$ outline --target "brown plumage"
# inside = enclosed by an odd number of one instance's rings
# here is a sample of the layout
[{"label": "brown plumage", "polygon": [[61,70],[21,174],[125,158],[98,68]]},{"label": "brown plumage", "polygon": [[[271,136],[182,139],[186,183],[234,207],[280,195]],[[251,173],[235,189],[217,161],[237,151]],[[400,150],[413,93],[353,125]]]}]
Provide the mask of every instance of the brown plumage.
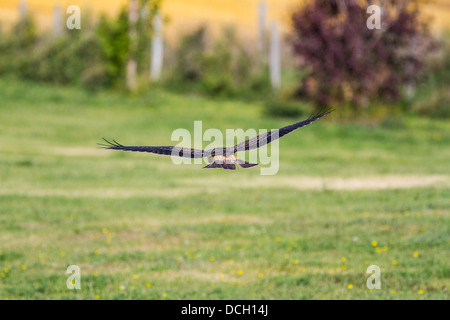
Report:
[{"label": "brown plumage", "polygon": [[108,144],[98,144],[107,149],[138,152],[146,152],[164,155],[192,158],[199,158],[208,157],[211,162],[206,168],[221,168],[229,170],[235,170],[235,163],[244,168],[248,168],[259,165],[238,159],[235,155],[236,152],[255,149],[270,143],[297,129],[307,125],[334,111],[332,108],[326,108],[317,113],[312,115],[307,119],[282,128],[261,134],[245,141],[232,147],[224,148],[216,148],[204,150],[171,146],[124,146],[112,139],[112,143],[104,138],[102,139]]}]

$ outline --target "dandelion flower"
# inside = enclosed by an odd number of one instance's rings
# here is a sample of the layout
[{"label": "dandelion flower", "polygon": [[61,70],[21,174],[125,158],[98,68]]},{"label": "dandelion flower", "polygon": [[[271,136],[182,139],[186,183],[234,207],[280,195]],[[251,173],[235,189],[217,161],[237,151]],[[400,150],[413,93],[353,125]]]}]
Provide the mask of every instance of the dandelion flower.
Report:
[{"label": "dandelion flower", "polygon": [[27,268],[26,265],[21,265],[21,269],[24,270]]},{"label": "dandelion flower", "polygon": [[103,228],[102,230],[103,234],[106,234],[110,231],[106,228]]},{"label": "dandelion flower", "polygon": [[9,271],[8,267],[7,269],[6,267],[4,270],[4,273],[8,273]]},{"label": "dandelion flower", "polygon": [[391,293],[394,294],[396,293],[396,290],[392,290]]},{"label": "dandelion flower", "polygon": [[262,278],[263,276],[262,272],[261,274],[260,272],[258,275],[259,278]]},{"label": "dandelion flower", "polygon": [[419,253],[418,252],[414,252],[413,255],[416,259],[419,255]]},{"label": "dandelion flower", "polygon": [[61,252],[60,255],[61,257],[65,257],[66,256],[65,252]]},{"label": "dandelion flower", "polygon": [[344,257],[342,257],[341,260],[341,262],[346,262],[346,258]]},{"label": "dandelion flower", "polygon": [[220,274],[219,278],[220,276],[220,279],[222,279],[226,276],[224,274]]},{"label": "dandelion flower", "polygon": [[4,278],[6,276],[5,273],[1,273],[0,276],[0,277]]},{"label": "dandelion flower", "polygon": [[230,251],[231,249],[228,245],[226,248],[226,251]]},{"label": "dandelion flower", "polygon": [[376,247],[378,243],[378,242],[374,240],[375,241],[371,241],[373,242],[371,243],[373,247]]},{"label": "dandelion flower", "polygon": [[163,297],[167,297],[167,293],[165,291],[162,295]]},{"label": "dandelion flower", "polygon": [[419,294],[423,294],[425,292],[423,290],[419,290],[418,292]]},{"label": "dandelion flower", "polygon": [[243,270],[239,270],[238,273],[240,275],[244,274],[243,273]]},{"label": "dandelion flower", "polygon": [[133,277],[134,279],[138,279],[140,277],[136,274],[134,274]]},{"label": "dandelion flower", "polygon": [[296,259],[294,259],[293,262],[294,265],[297,265],[298,264],[298,260]]},{"label": "dandelion flower", "polygon": [[152,285],[150,283],[146,283],[146,287],[150,287]]},{"label": "dandelion flower", "polygon": [[96,296],[97,299],[100,299],[101,297],[98,293]]},{"label": "dandelion flower", "polygon": [[349,284],[347,287],[349,288],[347,289],[352,289],[353,288],[353,284]]},{"label": "dandelion flower", "polygon": [[397,265],[398,263],[398,261],[397,260],[393,260],[392,264],[393,262],[393,265]]},{"label": "dandelion flower", "polygon": [[342,267],[342,271],[343,269],[345,271],[347,268],[346,264],[345,266],[344,264]]}]

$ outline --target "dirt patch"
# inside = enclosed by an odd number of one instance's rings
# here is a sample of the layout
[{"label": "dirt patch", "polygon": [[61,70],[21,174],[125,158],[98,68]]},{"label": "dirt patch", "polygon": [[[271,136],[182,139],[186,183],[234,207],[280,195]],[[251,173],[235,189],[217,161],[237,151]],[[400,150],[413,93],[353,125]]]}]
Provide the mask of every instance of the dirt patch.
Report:
[{"label": "dirt patch", "polygon": [[[328,177],[330,178],[300,176],[284,177],[262,176],[251,178],[238,178],[234,177],[228,182],[236,188],[289,188],[303,190],[323,190],[327,189],[336,190],[369,190],[392,189],[398,189],[437,186],[450,186],[450,177],[445,175],[424,175],[420,176],[410,175],[383,175],[381,176],[353,177],[346,178],[338,177]],[[211,184],[211,181],[205,181],[198,179],[192,181],[192,183],[201,185],[205,183]],[[221,183],[224,183],[223,178]]]},{"label": "dirt patch", "polygon": [[171,198],[188,195],[192,195],[201,192],[201,190],[196,190],[177,187],[176,188],[164,189],[115,189],[111,188],[105,189],[89,189],[77,190],[55,189],[38,189],[40,190],[20,189],[16,190],[12,188],[5,189],[0,187],[0,195],[19,195],[37,197],[54,197],[77,198],[105,198],[107,199],[112,198],[116,199],[118,198],[122,199],[138,197],[152,197],[156,196],[160,197]]},{"label": "dirt patch", "polygon": [[427,187],[444,183],[449,184],[450,177],[444,176],[403,176],[390,175],[386,176],[361,177],[359,178],[354,177],[350,178],[308,178],[301,181],[290,181],[288,182],[292,187],[302,189],[309,185],[313,186],[317,189],[349,190],[364,190],[369,189],[373,190],[384,189],[396,189],[422,187]]},{"label": "dirt patch", "polygon": [[330,178],[298,176],[285,177],[279,176],[238,177],[234,175],[229,177],[222,177],[203,179],[188,179],[183,186],[155,189],[131,188],[118,189],[114,188],[98,189],[78,189],[73,190],[61,189],[33,189],[0,187],[0,195],[18,195],[44,197],[91,198],[116,198],[157,197],[171,198],[201,194],[215,194],[223,192],[223,188],[216,186],[225,185],[231,190],[270,188],[284,188],[302,190],[346,190],[350,191],[361,190],[403,189],[425,187],[450,187],[450,176],[442,175],[432,175],[412,176],[390,175],[346,178],[338,177],[328,177]]}]

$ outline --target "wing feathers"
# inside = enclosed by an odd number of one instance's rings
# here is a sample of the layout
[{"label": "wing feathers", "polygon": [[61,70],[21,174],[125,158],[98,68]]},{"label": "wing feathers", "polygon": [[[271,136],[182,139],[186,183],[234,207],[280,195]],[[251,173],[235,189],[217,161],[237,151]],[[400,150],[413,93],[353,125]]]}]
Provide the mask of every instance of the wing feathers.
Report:
[{"label": "wing feathers", "polygon": [[285,127],[261,134],[253,138],[247,140],[241,143],[234,146],[234,152],[243,151],[249,150],[261,147],[274,141],[293,131],[294,130],[307,125],[320,118],[334,111],[334,109],[330,108],[325,108],[316,113],[311,114],[309,118],[305,120]]},{"label": "wing feathers", "polygon": [[[279,129],[264,133],[231,147],[234,152],[250,150],[263,146],[270,143],[299,128],[307,125],[334,111],[332,108],[325,108],[316,113],[312,114],[308,119]],[[210,155],[213,149],[208,150],[204,150],[171,146],[124,146],[113,139],[111,142],[103,138],[106,144],[98,144],[106,149],[139,152],[146,152],[164,155],[168,155],[191,158],[202,158]],[[233,169],[228,167],[225,169]]]},{"label": "wing feathers", "polygon": [[113,143],[103,138],[103,140],[108,144],[98,144],[106,149],[119,150],[125,151],[140,152],[146,152],[158,154],[163,155],[171,155],[180,157],[195,158],[202,158],[204,155],[204,150],[195,149],[189,148],[185,148],[170,146],[124,146],[116,141],[112,139]]}]

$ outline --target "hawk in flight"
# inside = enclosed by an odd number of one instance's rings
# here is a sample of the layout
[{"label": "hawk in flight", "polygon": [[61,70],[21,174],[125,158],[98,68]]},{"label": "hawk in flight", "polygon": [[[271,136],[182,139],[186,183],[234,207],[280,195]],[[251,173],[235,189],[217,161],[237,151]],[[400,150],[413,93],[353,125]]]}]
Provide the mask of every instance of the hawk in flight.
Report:
[{"label": "hawk in flight", "polygon": [[98,144],[107,149],[138,152],[146,152],[164,155],[168,155],[191,158],[201,158],[208,157],[210,164],[203,168],[222,168],[230,170],[235,170],[235,163],[244,168],[250,168],[259,164],[250,163],[237,158],[234,153],[241,151],[245,151],[258,148],[272,142],[297,129],[307,125],[334,111],[330,107],[311,115],[308,119],[285,127],[261,134],[236,145],[232,147],[222,148],[216,148],[204,150],[171,146],[124,146],[115,141],[111,142],[103,138],[107,144]]}]

